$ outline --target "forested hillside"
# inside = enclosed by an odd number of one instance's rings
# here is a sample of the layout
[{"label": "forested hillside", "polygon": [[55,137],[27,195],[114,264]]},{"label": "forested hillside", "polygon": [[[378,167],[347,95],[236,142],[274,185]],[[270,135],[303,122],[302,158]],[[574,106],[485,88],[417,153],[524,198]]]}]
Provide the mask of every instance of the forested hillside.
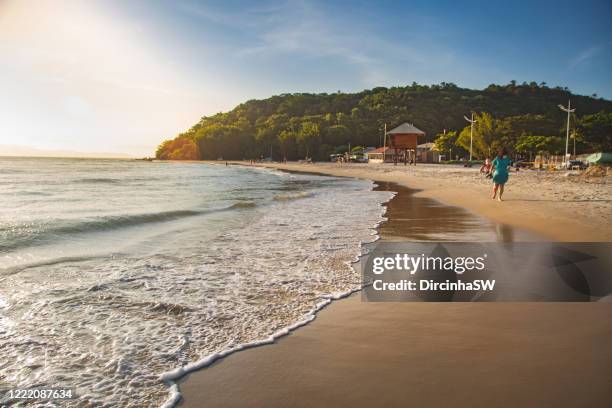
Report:
[{"label": "forested hillside", "polygon": [[475,157],[481,157],[502,144],[514,151],[559,153],[560,148],[564,149],[566,114],[559,109],[558,104],[567,105],[569,98],[577,113],[572,116],[572,135],[576,136],[578,152],[612,150],[612,102],[601,98],[575,95],[565,88],[550,88],[544,83],[524,83],[520,85],[513,82],[506,85],[491,85],[483,90],[464,89],[450,83],[429,86],[414,84],[405,87],[377,88],[356,93],[312,94],[284,94],[261,100],[252,100],[241,104],[229,112],[203,118],[190,129],[175,138],[161,143],[155,155],[160,159],[250,159],[272,156],[275,160],[311,157],[317,160],[326,160],[329,154],[346,151],[348,144],[352,146],[381,146],[384,122],[390,129],[404,122],[412,123],[428,134],[423,141],[435,141],[440,150],[464,146],[469,130],[463,117],[475,111],[478,121],[475,130]]}]

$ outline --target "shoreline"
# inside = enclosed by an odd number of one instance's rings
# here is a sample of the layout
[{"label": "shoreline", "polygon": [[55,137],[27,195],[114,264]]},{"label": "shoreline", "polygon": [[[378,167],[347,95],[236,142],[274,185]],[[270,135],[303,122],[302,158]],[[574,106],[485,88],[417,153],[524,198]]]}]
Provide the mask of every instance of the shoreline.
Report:
[{"label": "shoreline", "polygon": [[[612,338],[612,328],[605,324],[612,316],[612,308],[605,304],[533,303],[364,303],[357,292],[317,312],[312,322],[264,347],[254,347],[211,363],[205,370],[192,371],[177,382],[182,394],[181,407],[298,406],[352,406],[363,407],[375,405],[405,406],[408,402],[428,406],[440,406],[463,400],[470,406],[500,405],[497,399],[502,392],[507,398],[501,406],[531,405],[582,406],[604,406],[607,387],[604,375],[612,361],[612,353],[604,349]],[[415,238],[415,232],[402,223],[404,200],[411,197],[421,203],[433,200],[400,188],[387,204],[387,220],[377,227],[381,240]],[[458,223],[460,235],[479,229],[487,231],[493,223],[460,208],[434,204],[431,209],[439,215],[450,209],[474,222]],[[597,348],[602,358],[599,362],[590,361],[591,347]],[[596,372],[601,373],[587,384],[578,383]],[[560,385],[569,390],[563,396],[553,393]],[[516,393],[528,384],[526,393]],[[378,188],[390,188],[377,181]],[[597,342],[590,341],[597,335]]]},{"label": "shoreline", "polygon": [[[332,176],[349,177],[371,180],[375,182],[392,182],[418,191],[415,196],[435,199],[443,204],[460,207],[498,223],[508,225],[540,235],[554,241],[565,242],[608,242],[612,241],[612,194],[612,186],[607,182],[602,185],[593,185],[598,189],[596,198],[591,200],[581,198],[576,194],[584,194],[579,188],[585,187],[577,182],[570,183],[571,178],[559,175],[551,181],[543,178],[552,175],[531,173],[527,171],[512,173],[503,202],[491,201],[490,196],[490,182],[478,177],[478,169],[465,169],[459,166],[431,164],[420,164],[416,166],[351,164],[321,163],[310,164],[294,163],[253,163],[238,161],[227,161],[231,165],[251,166]],[[208,164],[223,165],[226,162],[201,161]],[[570,191],[569,187],[576,188],[576,192]],[[585,183],[587,189],[592,186]]]},{"label": "shoreline", "polygon": [[[241,344],[231,348],[222,350],[203,357],[198,360],[188,364],[160,374],[159,379],[169,387],[169,397],[162,403],[161,408],[170,408],[183,405],[184,397],[179,385],[192,374],[208,368],[223,361],[228,357],[241,351],[245,351],[267,345],[275,344],[279,340],[290,335],[296,330],[313,322],[321,311],[325,309],[335,301],[346,299],[362,291],[364,287],[361,283],[359,286],[350,288],[343,292],[329,294],[322,296],[322,300],[315,304],[303,318],[284,327],[264,338]],[[361,243],[360,253],[353,259],[345,263],[354,270],[355,265],[359,263],[364,255],[363,250],[367,245],[373,244],[381,239],[380,226],[389,221],[386,216],[388,203],[395,198],[396,192],[388,201],[380,203],[381,214],[382,219],[373,227],[372,240]],[[281,170],[289,173],[316,174],[311,172]],[[202,161],[187,161],[188,163],[202,163]],[[373,190],[379,189],[375,182]],[[186,161],[169,161],[182,163]],[[221,165],[213,162],[208,164]],[[322,176],[329,176],[325,174],[318,174]]]},{"label": "shoreline", "polygon": [[[603,408],[609,403],[607,377],[612,358],[608,345],[612,337],[612,329],[607,323],[612,317],[612,309],[607,304],[541,303],[362,303],[358,294],[353,295],[320,312],[314,322],[266,347],[260,347],[233,354],[203,370],[193,372],[179,381],[183,398],[179,407],[231,407],[254,406],[278,407],[345,406],[357,407],[382,406],[442,406],[451,405],[477,407],[553,406],[566,407],[586,406]],[[597,361],[592,358],[594,352],[599,357]]]}]

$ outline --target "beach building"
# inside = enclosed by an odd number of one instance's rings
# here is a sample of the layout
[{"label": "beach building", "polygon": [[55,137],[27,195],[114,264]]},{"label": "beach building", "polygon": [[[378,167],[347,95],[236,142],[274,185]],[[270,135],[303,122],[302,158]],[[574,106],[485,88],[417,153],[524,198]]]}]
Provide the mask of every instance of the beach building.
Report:
[{"label": "beach building", "polygon": [[417,156],[418,138],[425,136],[425,132],[417,128],[412,124],[404,123],[399,126],[387,132],[389,147],[394,150],[393,162],[397,164],[401,157],[405,165],[409,162],[416,165]]},{"label": "beach building", "polygon": [[562,167],[564,162],[564,157],[561,155],[536,155],[533,163],[533,167],[537,169],[549,169],[549,168],[553,169]]},{"label": "beach building", "polygon": [[378,149],[375,147],[367,147],[363,149],[362,153],[364,157],[364,158],[368,159],[368,157],[369,153],[373,152]]},{"label": "beach building", "polygon": [[438,151],[434,150],[434,143],[429,142],[417,145],[417,149],[416,156],[418,161],[425,163],[440,163],[440,155]]},{"label": "beach building", "polygon": [[[384,161],[389,163],[396,161],[396,151],[390,147],[382,147],[371,151],[364,155],[368,158],[368,163],[375,164],[379,163],[383,163],[383,158],[384,156]],[[399,151],[400,157],[398,160],[403,160],[403,152]]]}]

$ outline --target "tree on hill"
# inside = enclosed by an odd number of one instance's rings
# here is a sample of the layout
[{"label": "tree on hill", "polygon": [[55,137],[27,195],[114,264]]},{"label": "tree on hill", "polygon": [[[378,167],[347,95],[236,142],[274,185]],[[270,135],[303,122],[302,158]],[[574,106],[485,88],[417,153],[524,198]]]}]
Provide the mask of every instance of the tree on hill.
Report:
[{"label": "tree on hill", "polygon": [[459,157],[465,157],[469,152],[462,147],[457,144],[458,135],[456,131],[448,131],[450,132],[442,133],[438,134],[434,142],[434,146],[435,150],[443,154],[448,154],[449,161],[454,159],[452,158]]},{"label": "tree on hill", "polygon": [[501,144],[501,139],[497,137],[498,133],[497,125],[498,121],[493,118],[492,115],[486,112],[474,115],[475,122],[472,136],[471,126],[466,126],[459,135],[456,144],[460,146],[467,151],[469,151],[471,142],[472,144],[473,157],[481,159],[488,157],[492,157]]},{"label": "tree on hill", "polygon": [[292,130],[286,129],[280,132],[279,138],[279,142],[282,153],[282,159],[290,160],[297,158],[297,143],[296,141],[297,137],[297,133]]},{"label": "tree on hill", "polygon": [[573,95],[567,88],[551,87],[533,82],[520,84],[512,81],[505,85],[491,85],[482,90],[465,89],[449,82],[428,86],[414,83],[406,87],[376,88],[356,93],[309,94],[303,93],[277,95],[263,100],[250,100],[239,105],[231,111],[203,117],[189,129],[173,139],[180,145],[187,142],[177,140],[190,139],[196,144],[197,150],[186,147],[182,154],[172,143],[162,142],[157,151],[157,158],[194,156],[194,150],[201,159],[249,159],[272,154],[275,159],[298,159],[308,155],[318,159],[326,159],[328,153],[348,145],[379,146],[384,122],[393,127],[405,122],[413,123],[428,134],[424,141],[432,141],[445,129],[458,132],[457,145],[466,148],[466,122],[462,117],[472,111],[482,112],[482,124],[475,126],[477,136],[476,157],[487,155],[500,144],[512,149],[522,135],[564,136],[566,116],[556,106],[570,98],[579,115],[572,119],[583,141],[579,149],[610,150],[610,116],[612,112],[612,102],[587,96]]},{"label": "tree on hill", "polygon": [[606,112],[602,111],[594,114],[584,115],[578,122],[577,129],[581,138],[588,147],[589,150],[593,152],[612,152],[612,112]]},{"label": "tree on hill", "polygon": [[321,141],[320,134],[320,129],[318,124],[308,121],[301,124],[301,127],[297,135],[298,149],[298,154],[300,157],[309,158],[317,156],[317,148]]},{"label": "tree on hill", "polygon": [[196,160],[200,159],[200,153],[197,145],[194,140],[186,136],[180,136],[175,139],[165,141],[159,146],[156,153],[156,158],[164,160]]},{"label": "tree on hill", "polygon": [[520,137],[515,147],[516,151],[529,154],[529,161],[531,161],[534,156],[538,154],[563,154],[565,146],[565,139],[559,136],[541,136],[525,135]]}]

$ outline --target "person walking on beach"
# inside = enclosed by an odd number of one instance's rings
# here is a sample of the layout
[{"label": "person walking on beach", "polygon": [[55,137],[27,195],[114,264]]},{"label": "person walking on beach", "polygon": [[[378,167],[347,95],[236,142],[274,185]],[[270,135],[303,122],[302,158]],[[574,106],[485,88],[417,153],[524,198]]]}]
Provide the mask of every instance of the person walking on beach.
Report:
[{"label": "person walking on beach", "polygon": [[492,161],[493,169],[493,175],[492,179],[494,184],[492,200],[496,199],[498,188],[499,190],[499,194],[498,201],[502,202],[502,197],[504,190],[504,186],[508,179],[509,178],[508,167],[510,164],[510,160],[508,156],[505,148],[499,149],[497,157]]},{"label": "person walking on beach", "polygon": [[483,173],[486,178],[491,178],[492,169],[492,165],[491,160],[487,157],[481,167],[479,171],[482,175]]}]

